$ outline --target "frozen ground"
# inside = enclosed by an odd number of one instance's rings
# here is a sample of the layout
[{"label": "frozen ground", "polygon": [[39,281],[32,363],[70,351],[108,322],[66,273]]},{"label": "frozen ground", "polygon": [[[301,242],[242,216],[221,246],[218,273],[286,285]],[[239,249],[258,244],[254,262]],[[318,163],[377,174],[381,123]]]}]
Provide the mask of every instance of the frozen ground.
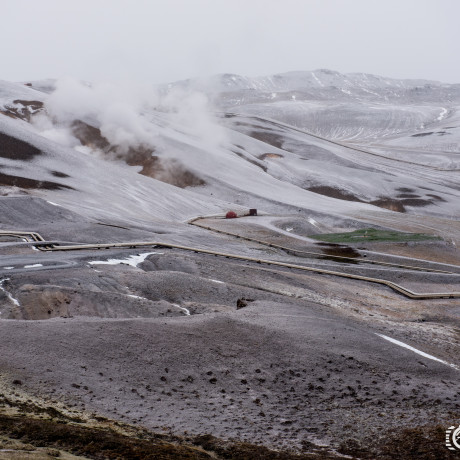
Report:
[{"label": "frozen ground", "polygon": [[[306,453],[323,444],[329,452],[372,458],[380,455],[376,445],[394,437],[395,430],[453,425],[459,413],[459,298],[411,300],[382,285],[219,256],[153,246],[162,242],[388,280],[419,292],[455,293],[460,283],[460,216],[459,86],[423,81],[402,81],[361,74],[344,75],[324,70],[250,79],[233,75],[220,75],[206,82],[178,82],[142,98],[117,90],[63,82],[0,83],[0,231],[37,232],[53,243],[132,243],[132,247],[42,253],[15,235],[0,235],[0,372],[7,386],[20,380],[24,392],[48,402],[173,434],[207,434]],[[371,227],[437,235],[442,239],[402,243],[361,241],[348,247],[323,244],[309,237],[314,234],[346,231]],[[231,209],[241,216],[256,207],[260,216],[228,220],[212,217],[198,221],[210,230],[186,223],[199,216],[221,216]],[[204,96],[190,90],[203,90],[215,105],[211,113]],[[261,240],[292,249],[287,252],[255,241]],[[151,241],[152,246],[135,247],[138,241]]]}]

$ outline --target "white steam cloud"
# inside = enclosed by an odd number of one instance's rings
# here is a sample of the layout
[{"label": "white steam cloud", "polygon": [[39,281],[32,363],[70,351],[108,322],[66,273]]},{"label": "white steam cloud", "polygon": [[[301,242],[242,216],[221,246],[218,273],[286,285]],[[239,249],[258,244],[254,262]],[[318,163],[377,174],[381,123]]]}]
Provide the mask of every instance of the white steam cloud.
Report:
[{"label": "white steam cloud", "polygon": [[104,137],[121,152],[125,152],[131,147],[136,148],[140,146],[153,147],[161,150],[163,133],[162,126],[169,125],[198,139],[206,145],[216,146],[225,140],[224,129],[216,123],[207,97],[203,94],[174,87],[163,94],[152,86],[127,85],[107,83],[88,84],[71,78],[57,80],[55,91],[49,95],[45,103],[46,112],[35,117],[34,124],[41,134],[55,141],[83,151],[80,141],[73,136],[71,125],[76,120],[80,120],[99,129]]}]

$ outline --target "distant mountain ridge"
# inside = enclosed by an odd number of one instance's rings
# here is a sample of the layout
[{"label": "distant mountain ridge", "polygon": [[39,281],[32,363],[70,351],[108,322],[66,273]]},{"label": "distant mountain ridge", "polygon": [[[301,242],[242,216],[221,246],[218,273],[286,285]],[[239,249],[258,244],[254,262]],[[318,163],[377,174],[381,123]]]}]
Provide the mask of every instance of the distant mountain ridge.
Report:
[{"label": "distant mountain ridge", "polygon": [[180,87],[197,90],[209,94],[222,94],[239,92],[259,94],[274,93],[275,97],[278,93],[297,92],[311,99],[338,99],[342,98],[379,99],[388,100],[401,98],[411,100],[442,100],[460,104],[460,84],[449,84],[436,81],[420,79],[397,79],[362,73],[353,73],[343,74],[337,71],[322,69],[311,71],[295,71],[268,76],[254,77],[249,77],[228,73],[215,75],[210,77],[184,80],[169,84],[168,87]]},{"label": "distant mountain ridge", "polygon": [[460,87],[460,84],[449,84],[433,80],[415,79],[397,79],[364,73],[351,73],[343,74],[334,70],[319,69],[311,71],[294,71],[259,77],[247,77],[240,75],[228,73],[214,75],[206,78],[189,79],[172,83],[187,86],[199,87],[204,84],[203,90],[211,88],[218,91],[248,90],[273,91],[303,90],[307,89],[332,87],[351,88],[355,87],[370,88],[386,88],[390,87],[409,88],[420,86],[452,87]]}]

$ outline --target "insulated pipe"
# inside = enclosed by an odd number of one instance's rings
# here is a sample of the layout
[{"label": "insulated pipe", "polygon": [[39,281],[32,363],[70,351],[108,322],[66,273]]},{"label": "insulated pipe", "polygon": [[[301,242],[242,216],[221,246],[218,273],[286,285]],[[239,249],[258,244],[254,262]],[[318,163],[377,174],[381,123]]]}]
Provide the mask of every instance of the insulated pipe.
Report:
[{"label": "insulated pipe", "polygon": [[[249,237],[239,235],[228,231],[219,230],[199,223],[196,221],[210,217],[205,217],[197,217],[188,222],[190,224],[211,231],[235,237],[236,238],[258,243],[270,247],[282,250],[289,254],[296,256],[299,254],[304,254],[310,256],[314,256],[325,257],[325,254],[299,250],[283,247],[283,246]],[[419,271],[431,272],[449,274],[454,274],[454,272],[447,271],[413,266],[386,262],[382,262],[369,260],[362,261],[367,264],[382,265],[391,267],[402,268]],[[355,262],[361,262],[358,259],[349,257],[332,255],[327,255],[327,257],[339,260]],[[429,263],[431,261],[423,261]]]},{"label": "insulated pipe", "polygon": [[[39,249],[45,251],[60,251],[83,250],[99,249],[122,248],[131,248],[151,246],[191,251],[198,253],[213,255],[245,261],[277,266],[304,271],[342,277],[344,278],[353,279],[384,285],[403,295],[412,299],[460,298],[460,292],[444,293],[417,293],[397,284],[387,280],[368,277],[323,269],[276,261],[249,257],[203,249],[173,244],[157,242],[139,242],[119,243],[97,244],[83,244],[63,246],[56,245],[46,241],[38,234],[26,233],[28,235],[33,235],[41,240],[37,244],[33,244]],[[24,236],[25,232],[7,232],[11,234],[20,234]]]}]

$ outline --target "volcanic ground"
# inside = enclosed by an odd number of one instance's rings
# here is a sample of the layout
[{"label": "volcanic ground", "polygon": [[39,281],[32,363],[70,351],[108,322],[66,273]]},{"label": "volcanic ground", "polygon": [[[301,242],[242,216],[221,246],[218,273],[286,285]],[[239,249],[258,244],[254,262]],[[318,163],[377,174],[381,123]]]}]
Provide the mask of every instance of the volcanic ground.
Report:
[{"label": "volcanic ground", "polygon": [[[274,80],[219,76],[212,95],[220,113],[205,122],[221,134],[217,144],[178,117],[177,108],[153,107],[138,117],[152,141],[128,146],[114,141],[100,114],[78,113],[70,123],[59,117],[52,103],[62,90],[58,83],[1,84],[0,145],[0,307],[1,441],[21,454],[27,441],[34,459],[47,454],[43,449],[61,449],[61,455],[79,454],[83,458],[104,458],[103,450],[89,452],[84,442],[68,444],[69,435],[32,435],[58,421],[80,439],[85,428],[118,434],[143,449],[142,458],[455,458],[445,447],[445,429],[457,423],[460,410],[459,360],[460,328],[460,254],[458,134],[458,85],[388,80],[316,71],[324,86],[315,89],[312,73],[286,74]],[[141,444],[155,439],[184,451],[159,454],[159,446]],[[431,133],[446,130],[451,124],[449,147],[442,136],[434,143]],[[240,216],[236,219],[223,218],[230,209]],[[191,81],[171,85],[189,90]],[[380,123],[367,113],[376,110]]]}]

